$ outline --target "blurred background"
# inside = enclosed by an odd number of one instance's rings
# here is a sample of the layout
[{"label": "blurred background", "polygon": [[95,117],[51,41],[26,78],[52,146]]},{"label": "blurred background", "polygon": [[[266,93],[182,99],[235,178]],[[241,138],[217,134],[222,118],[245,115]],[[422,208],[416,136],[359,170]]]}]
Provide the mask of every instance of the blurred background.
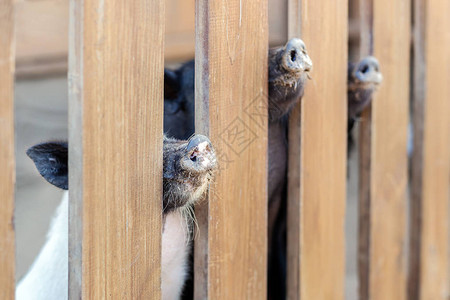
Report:
[{"label": "blurred background", "polygon": [[[67,78],[68,32],[69,0],[18,0],[16,4],[16,71],[15,94],[16,164],[17,172],[15,220],[16,236],[16,279],[20,280],[27,271],[43,244],[53,215],[61,199],[62,191],[52,186],[42,179],[31,161],[25,153],[28,148],[38,143],[51,140],[67,140],[67,103],[68,99]],[[166,17],[165,62],[167,66],[174,66],[194,57],[194,22],[195,0],[166,0]],[[356,156],[354,152],[350,160],[348,192],[346,233],[347,237],[347,258],[346,299],[356,299],[357,291],[357,272],[356,268],[357,240]],[[287,0],[269,0],[269,14],[270,46],[283,45],[287,39]],[[357,41],[353,39],[357,34],[356,22],[351,21],[349,25],[349,48],[351,60],[357,60]],[[350,17],[354,16],[358,8],[350,3]],[[313,60],[315,53],[309,53]]]}]

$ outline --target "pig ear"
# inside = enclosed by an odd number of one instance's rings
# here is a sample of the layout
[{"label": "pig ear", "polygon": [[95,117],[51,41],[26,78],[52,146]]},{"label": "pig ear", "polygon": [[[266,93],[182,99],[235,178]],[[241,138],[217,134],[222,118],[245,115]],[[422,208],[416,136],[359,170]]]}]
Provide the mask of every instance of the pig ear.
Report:
[{"label": "pig ear", "polygon": [[164,99],[173,99],[177,98],[180,91],[180,86],[179,82],[178,75],[175,71],[167,69],[165,69],[164,72]]},{"label": "pig ear", "polygon": [[41,176],[42,176],[50,183],[61,189],[68,190],[68,147],[66,142],[48,142],[46,143],[38,144],[28,149],[26,153],[33,161]]}]

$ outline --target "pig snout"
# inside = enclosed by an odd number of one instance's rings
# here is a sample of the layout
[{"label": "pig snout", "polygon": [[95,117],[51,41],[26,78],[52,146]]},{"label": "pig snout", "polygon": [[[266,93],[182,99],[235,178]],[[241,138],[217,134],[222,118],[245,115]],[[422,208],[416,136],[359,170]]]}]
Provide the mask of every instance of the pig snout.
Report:
[{"label": "pig snout", "polygon": [[360,61],[356,67],[354,72],[354,77],[359,81],[363,83],[367,83],[380,84],[382,80],[382,76],[379,70],[379,65],[378,61],[375,57],[371,56],[369,56]]},{"label": "pig snout", "polygon": [[306,46],[302,40],[297,38],[292,38],[294,39],[289,40],[286,45],[284,51],[282,62],[284,68],[289,71],[297,73],[307,72],[311,71],[312,67],[312,61],[308,55],[306,50]]},{"label": "pig snout", "polygon": [[368,56],[359,61],[356,65],[349,64],[348,75],[348,83],[347,87],[348,95],[348,115],[350,119],[356,118],[372,100],[372,95],[382,81],[383,77],[380,71],[380,66],[378,60],[372,56]]},{"label": "pig snout", "polygon": [[182,167],[187,170],[194,173],[200,173],[213,170],[217,164],[216,159],[215,152],[209,139],[205,135],[196,134],[191,137],[188,141],[186,148],[186,154],[184,159],[182,162]]}]

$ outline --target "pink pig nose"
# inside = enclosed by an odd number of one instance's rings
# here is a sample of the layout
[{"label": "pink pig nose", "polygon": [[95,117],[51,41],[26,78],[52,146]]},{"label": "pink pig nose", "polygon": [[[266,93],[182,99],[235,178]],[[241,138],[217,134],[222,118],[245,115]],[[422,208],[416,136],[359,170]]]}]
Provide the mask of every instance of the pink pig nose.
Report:
[{"label": "pink pig nose", "polygon": [[204,144],[205,147],[207,147],[211,148],[212,146],[210,140],[205,136],[200,134],[196,134],[190,138],[186,149],[189,152],[193,150],[195,149],[193,148],[198,148],[200,145]]},{"label": "pink pig nose", "polygon": [[214,150],[210,141],[205,135],[196,134],[190,138],[187,146],[186,147],[187,155],[191,162],[192,171],[197,170],[195,171],[202,172],[208,170],[214,169],[216,165],[216,159]]},{"label": "pink pig nose", "polygon": [[307,53],[305,44],[301,39],[295,38],[290,39],[285,46],[284,60],[283,64],[286,69],[293,72],[307,72],[311,71],[312,67],[312,62],[310,58]]},{"label": "pink pig nose", "polygon": [[355,76],[359,81],[364,82],[371,82],[377,84],[381,83],[382,79],[382,75],[379,71],[379,65],[378,61],[375,57],[369,56],[361,60],[361,61],[357,66],[355,74]]}]

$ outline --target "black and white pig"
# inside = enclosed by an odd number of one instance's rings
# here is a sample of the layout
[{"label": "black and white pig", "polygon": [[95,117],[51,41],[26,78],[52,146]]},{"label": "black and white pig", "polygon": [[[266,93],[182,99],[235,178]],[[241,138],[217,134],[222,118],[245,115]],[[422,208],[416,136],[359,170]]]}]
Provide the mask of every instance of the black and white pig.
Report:
[{"label": "black and white pig", "polygon": [[[194,135],[188,140],[180,140],[164,137],[163,156],[163,220],[161,269],[162,299],[168,300],[180,299],[182,291],[188,272],[188,261],[192,228],[190,206],[204,195],[213,179],[217,164],[215,152],[208,138],[201,135]],[[16,290],[16,299],[21,300],[37,299],[48,300],[59,300],[68,298],[68,193],[66,192],[53,220],[46,242],[41,251],[28,272],[19,283]],[[40,174],[50,183],[64,190],[68,190],[68,144],[64,142],[49,142],[36,145],[27,150],[27,154],[34,162]]]}]

